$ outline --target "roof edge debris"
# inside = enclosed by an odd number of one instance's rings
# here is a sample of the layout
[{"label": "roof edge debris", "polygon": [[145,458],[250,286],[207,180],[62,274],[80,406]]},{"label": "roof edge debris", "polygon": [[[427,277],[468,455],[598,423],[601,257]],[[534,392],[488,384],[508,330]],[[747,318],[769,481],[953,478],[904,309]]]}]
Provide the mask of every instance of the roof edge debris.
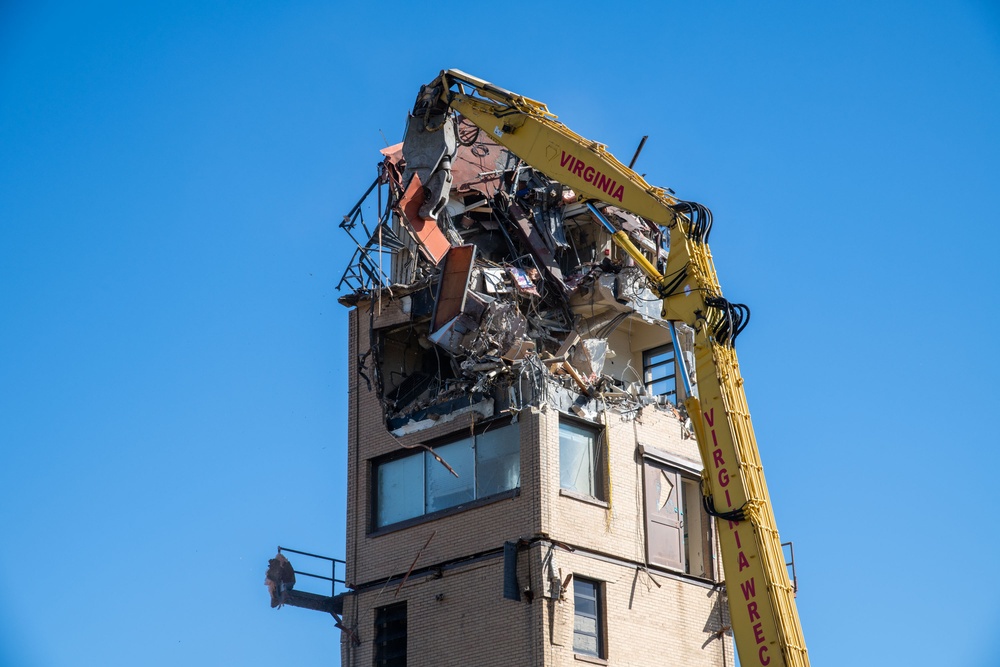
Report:
[{"label": "roof edge debris", "polygon": [[[370,346],[358,370],[380,397],[387,429],[397,436],[419,431],[471,412],[477,421],[546,404],[591,420],[601,420],[609,410],[628,420],[646,406],[656,406],[684,420],[681,389],[651,376],[643,364],[643,350],[664,346],[666,322],[660,316],[660,299],[650,290],[644,276],[572,190],[525,163],[459,115],[431,134],[411,121],[403,143],[382,150],[375,181],[340,225],[357,247],[337,289],[349,291],[337,300],[370,316]],[[617,222],[652,263],[662,269],[667,257],[668,232],[653,222],[610,205],[600,205],[600,214]],[[681,353],[691,357],[693,337],[680,325]],[[364,217],[375,205],[374,221]]]}]

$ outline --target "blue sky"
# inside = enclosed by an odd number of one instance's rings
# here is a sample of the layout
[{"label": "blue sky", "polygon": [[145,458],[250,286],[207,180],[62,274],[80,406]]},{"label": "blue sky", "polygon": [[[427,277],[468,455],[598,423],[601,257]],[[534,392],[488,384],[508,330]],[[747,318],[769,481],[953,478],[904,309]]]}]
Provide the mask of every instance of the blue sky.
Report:
[{"label": "blue sky", "polygon": [[416,91],[443,68],[456,67],[543,102],[570,127],[627,160],[643,134],[651,135],[637,166],[649,181],[714,209],[713,252],[726,295],[754,309],[739,352],[781,535],[796,542],[802,623],[814,664],[996,665],[1000,660],[996,532],[990,529],[999,441],[991,422],[999,398],[996,185],[1000,172],[1000,11],[990,2],[702,3],[569,3],[481,8],[471,4],[253,2],[77,3],[13,1],[0,4],[0,590],[0,665],[338,665],[339,634],[321,613],[269,608],[262,575],[278,544],[334,556],[344,552],[346,401],[346,314],[335,288],[352,250],[337,224],[374,176],[383,135],[397,142]]}]

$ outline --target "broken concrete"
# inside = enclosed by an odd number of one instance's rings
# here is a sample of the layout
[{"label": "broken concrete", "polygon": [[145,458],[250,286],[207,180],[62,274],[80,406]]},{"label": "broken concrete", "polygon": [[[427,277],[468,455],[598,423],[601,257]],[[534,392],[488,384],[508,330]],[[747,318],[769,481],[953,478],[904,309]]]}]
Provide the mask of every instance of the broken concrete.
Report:
[{"label": "broken concrete", "polygon": [[[384,149],[376,184],[380,218],[341,280],[354,290],[339,299],[343,305],[367,309],[372,321],[371,349],[361,368],[380,396],[387,428],[397,435],[411,433],[471,411],[481,418],[543,404],[592,418],[608,410],[630,420],[646,405],[680,415],[676,403],[684,388],[667,388],[646,369],[644,353],[670,344],[669,324],[661,318],[659,298],[650,290],[645,276],[570,188],[529,167],[463,118],[436,117],[437,110],[411,115],[404,144]],[[667,232],[646,219],[603,204],[599,210],[629,235],[651,263],[663,269]],[[693,336],[679,325],[680,358],[690,361]],[[350,233],[361,208],[360,202],[342,226]]]}]

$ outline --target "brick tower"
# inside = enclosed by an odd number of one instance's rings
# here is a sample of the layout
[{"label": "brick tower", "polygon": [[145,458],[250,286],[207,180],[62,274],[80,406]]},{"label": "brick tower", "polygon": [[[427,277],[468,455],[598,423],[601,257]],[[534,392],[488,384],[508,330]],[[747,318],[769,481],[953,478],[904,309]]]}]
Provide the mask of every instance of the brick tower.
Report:
[{"label": "brick tower", "polygon": [[[699,452],[677,397],[683,398],[680,361],[690,358],[690,332],[680,327],[673,336],[642,276],[568,190],[524,165],[481,133],[458,146],[451,194],[435,223],[417,224],[421,191],[402,187],[400,147],[385,149],[376,182],[381,204],[377,224],[365,225],[359,205],[342,224],[359,246],[342,282],[354,289],[340,301],[350,309],[346,581],[350,590],[343,598],[342,664],[346,667],[393,666],[566,666],[583,664],[729,666],[734,660],[715,529],[701,506]],[[609,206],[602,211],[632,231],[654,262],[660,260],[665,242],[654,225]]]}]

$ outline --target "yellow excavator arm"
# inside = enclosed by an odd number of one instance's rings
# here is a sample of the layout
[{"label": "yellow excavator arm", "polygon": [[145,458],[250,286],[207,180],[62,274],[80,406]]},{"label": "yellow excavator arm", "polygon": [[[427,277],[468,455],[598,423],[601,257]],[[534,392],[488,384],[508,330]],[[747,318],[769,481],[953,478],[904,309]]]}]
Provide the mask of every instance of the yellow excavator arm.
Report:
[{"label": "yellow excavator arm", "polygon": [[[666,190],[654,187],[608,152],[605,146],[577,135],[559,122],[544,104],[513,93],[457,70],[447,70],[420,91],[411,119],[423,131],[438,131],[453,111],[458,112],[530,166],[575,191],[617,243],[643,269],[662,300],[664,319],[685,323],[694,328],[698,396],[690,396],[684,403],[694,426],[704,467],[703,487],[706,509],[716,517],[735,642],[743,667],[805,667],[809,662],[748,409],[733,341],[749,319],[747,307],[724,300],[707,242],[712,216],[705,207],[673,198]],[[670,229],[670,251],[662,274],[622,231],[616,230],[593,202],[608,203]]]}]

